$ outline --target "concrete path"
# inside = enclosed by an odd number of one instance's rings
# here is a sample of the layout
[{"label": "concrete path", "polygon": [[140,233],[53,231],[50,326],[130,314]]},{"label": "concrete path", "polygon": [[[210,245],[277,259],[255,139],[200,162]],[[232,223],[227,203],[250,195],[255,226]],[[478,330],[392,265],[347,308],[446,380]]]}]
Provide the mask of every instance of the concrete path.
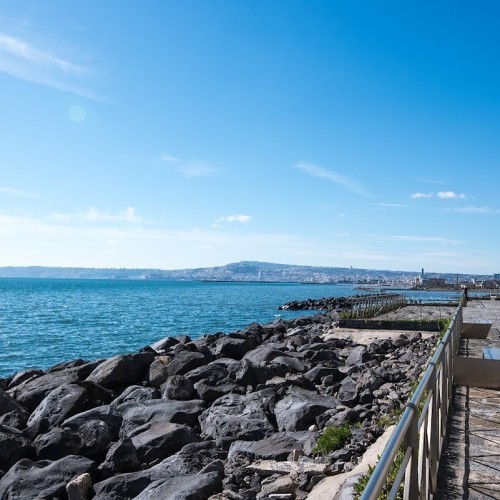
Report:
[{"label": "concrete path", "polygon": [[[437,499],[500,499],[500,391],[496,390],[459,386],[454,389],[453,400],[448,422],[448,434],[438,473],[438,490]],[[500,347],[500,300],[488,300],[480,301],[472,300],[463,311],[464,321],[491,320],[493,324],[487,339],[463,340],[460,347],[460,355],[471,357],[482,357],[482,347]]]}]

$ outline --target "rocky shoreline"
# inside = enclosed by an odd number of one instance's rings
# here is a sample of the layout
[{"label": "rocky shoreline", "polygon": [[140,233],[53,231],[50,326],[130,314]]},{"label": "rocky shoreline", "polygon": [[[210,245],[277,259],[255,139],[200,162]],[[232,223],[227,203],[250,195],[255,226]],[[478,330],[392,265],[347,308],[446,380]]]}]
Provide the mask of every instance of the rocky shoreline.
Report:
[{"label": "rocky shoreline", "polygon": [[[435,345],[437,333],[424,339],[419,331],[377,340],[366,346],[349,339],[329,339],[325,335],[334,328],[338,317],[334,306],[326,313],[287,321],[279,319],[269,324],[252,324],[237,333],[208,335],[193,341],[188,336],[162,339],[138,352],[90,362],[77,359],[43,370],[27,370],[0,381],[0,498],[141,499],[167,498],[184,499],[205,499],[304,498],[324,478],[350,469],[384,430],[384,423],[402,407]],[[316,442],[327,427],[348,427],[350,436],[340,449],[317,454]]]}]

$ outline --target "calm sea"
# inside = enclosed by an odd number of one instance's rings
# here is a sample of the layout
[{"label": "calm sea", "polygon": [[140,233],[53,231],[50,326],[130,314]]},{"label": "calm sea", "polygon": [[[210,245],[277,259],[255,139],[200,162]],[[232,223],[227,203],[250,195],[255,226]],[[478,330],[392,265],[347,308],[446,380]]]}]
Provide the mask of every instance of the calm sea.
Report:
[{"label": "calm sea", "polygon": [[229,332],[242,328],[254,321],[262,323],[273,321],[277,317],[292,318],[308,312],[277,311],[278,306],[288,301],[352,295],[361,292],[350,285],[326,285],[239,283],[98,280],[16,279],[0,279],[0,377],[5,377],[17,371],[29,368],[46,368],[62,361],[78,358],[91,360],[134,351],[166,336],[188,335],[194,339],[206,333]]}]

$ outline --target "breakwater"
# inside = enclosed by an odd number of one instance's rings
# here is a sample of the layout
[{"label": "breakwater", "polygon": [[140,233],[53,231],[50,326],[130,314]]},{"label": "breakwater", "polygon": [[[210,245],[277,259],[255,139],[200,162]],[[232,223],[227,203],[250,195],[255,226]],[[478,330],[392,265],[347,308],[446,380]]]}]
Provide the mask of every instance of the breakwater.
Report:
[{"label": "breakwater", "polygon": [[[78,488],[97,499],[167,498],[175,492],[176,498],[251,499],[282,493],[290,498],[304,498],[323,477],[348,470],[383,431],[384,424],[405,402],[436,341],[437,333],[424,339],[418,331],[373,341],[367,345],[358,344],[354,338],[329,338],[338,318],[336,310],[326,313],[263,324],[256,323],[226,335],[220,333],[193,339],[187,336],[168,337],[129,354],[88,362],[78,358],[43,370],[24,370],[0,381],[0,498],[66,498],[68,482],[80,475]],[[347,438],[340,446],[318,448],[318,440],[327,428],[346,428]]]}]

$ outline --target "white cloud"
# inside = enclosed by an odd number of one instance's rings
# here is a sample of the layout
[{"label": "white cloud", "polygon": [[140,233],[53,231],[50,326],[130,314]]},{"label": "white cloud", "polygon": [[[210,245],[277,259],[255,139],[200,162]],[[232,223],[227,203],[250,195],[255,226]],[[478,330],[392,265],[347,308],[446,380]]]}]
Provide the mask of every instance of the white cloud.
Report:
[{"label": "white cloud", "polygon": [[115,214],[110,214],[99,211],[96,207],[92,207],[86,212],[81,214],[80,217],[83,220],[94,222],[135,222],[139,221],[139,217],[136,214],[135,208],[131,207],[127,207],[126,209]]},{"label": "white cloud", "polygon": [[424,193],[416,192],[418,193],[414,193],[411,195],[411,199],[429,198],[432,198],[434,194],[430,193]]},{"label": "white cloud", "polygon": [[87,211],[76,214],[54,213],[50,216],[53,221],[64,222],[83,221],[93,223],[99,223],[106,222],[111,223],[134,222],[141,222],[141,218],[138,216],[134,207],[129,207],[116,213],[109,213],[101,211],[95,207],[91,207]]},{"label": "white cloud", "polygon": [[27,198],[39,198],[39,195],[37,194],[24,191],[7,187],[0,187],[0,194],[4,194],[12,196]]},{"label": "white cloud", "polygon": [[311,175],[337,184],[349,190],[350,191],[363,196],[369,196],[367,192],[362,188],[352,179],[347,176],[331,170],[329,170],[321,166],[308,162],[299,162],[294,165],[294,167]]},{"label": "white cloud", "polygon": [[251,221],[251,217],[248,215],[238,214],[234,214],[229,216],[221,216],[215,219],[213,225],[214,228],[221,228],[225,227],[221,224],[228,223],[232,223],[236,222],[241,223],[247,223]]},{"label": "white cloud", "polygon": [[17,78],[92,99],[97,99],[91,92],[79,86],[79,79],[88,73],[87,69],[54,54],[49,50],[37,47],[24,40],[0,32],[0,71]]},{"label": "white cloud", "polygon": [[463,199],[467,196],[463,193],[457,193],[453,191],[441,191],[437,193],[422,193],[418,192],[411,195],[411,199],[428,198],[432,198],[436,197],[440,199]]},{"label": "white cloud", "polygon": [[441,191],[437,193],[437,197],[441,199],[454,199],[458,198],[462,199],[465,198],[465,194],[463,193],[458,194],[453,191]]},{"label": "white cloud", "polygon": [[471,214],[494,214],[492,215],[500,214],[500,209],[487,206],[483,206],[479,207],[475,206],[470,206],[466,207],[462,207],[453,209],[450,211]]}]

